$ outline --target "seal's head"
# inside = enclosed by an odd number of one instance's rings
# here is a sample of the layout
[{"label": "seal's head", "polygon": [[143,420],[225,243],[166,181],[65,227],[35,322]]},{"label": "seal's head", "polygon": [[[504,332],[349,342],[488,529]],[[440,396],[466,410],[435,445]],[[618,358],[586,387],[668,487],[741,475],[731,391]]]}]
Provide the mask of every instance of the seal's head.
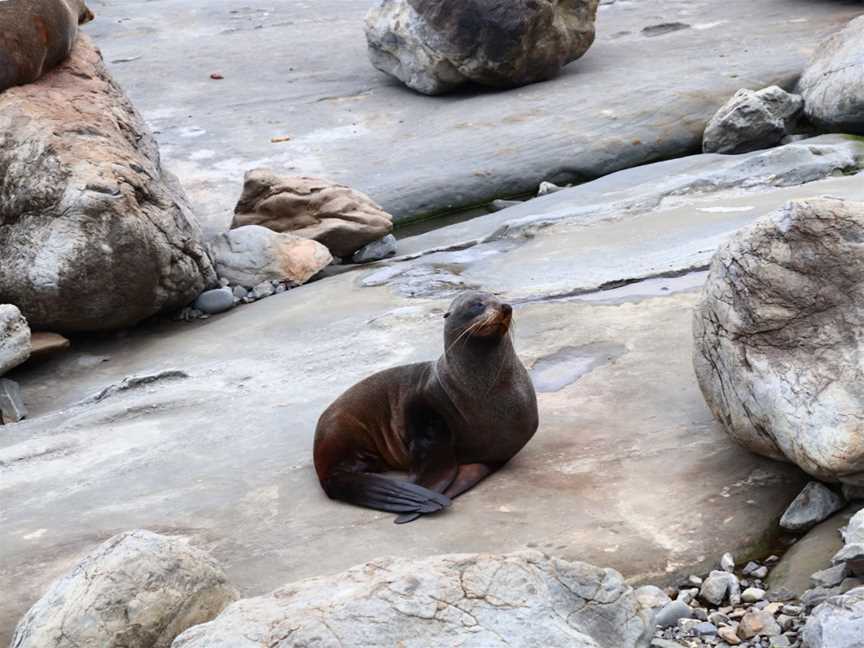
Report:
[{"label": "seal's head", "polygon": [[448,311],[444,316],[447,320],[445,326],[445,338],[449,344],[461,338],[492,340],[499,339],[505,336],[509,331],[512,318],[512,307],[508,304],[502,303],[496,296],[484,292],[470,291],[462,293],[453,300]]}]

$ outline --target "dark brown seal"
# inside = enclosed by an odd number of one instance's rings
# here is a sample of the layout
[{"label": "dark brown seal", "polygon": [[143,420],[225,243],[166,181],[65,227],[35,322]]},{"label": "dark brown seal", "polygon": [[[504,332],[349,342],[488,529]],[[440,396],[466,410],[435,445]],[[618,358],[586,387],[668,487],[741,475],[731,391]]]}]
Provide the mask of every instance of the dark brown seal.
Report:
[{"label": "dark brown seal", "polygon": [[70,53],[77,37],[78,25],[93,20],[93,15],[82,0],[0,0],[0,92],[14,86],[33,82],[66,59]]},{"label": "dark brown seal", "polygon": [[[533,437],[539,423],[536,396],[530,377],[514,351],[509,331],[513,309],[488,293],[465,292],[456,298],[445,316],[444,353],[437,361],[398,366],[372,375],[344,392],[319,418],[315,436],[314,463],[322,487],[329,497],[374,509],[398,513],[397,524],[446,508],[451,501],[503,466]],[[412,476],[409,482],[373,474],[388,470],[406,471]]]}]

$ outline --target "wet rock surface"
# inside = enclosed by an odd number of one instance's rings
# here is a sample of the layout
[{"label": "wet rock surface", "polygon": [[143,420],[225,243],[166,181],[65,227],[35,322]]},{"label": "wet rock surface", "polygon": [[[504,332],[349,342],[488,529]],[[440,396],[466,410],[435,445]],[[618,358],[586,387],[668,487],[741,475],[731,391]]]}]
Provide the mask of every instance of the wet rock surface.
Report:
[{"label": "wet rock surface", "polygon": [[798,83],[798,90],[804,98],[806,115],[813,123],[827,130],[864,134],[864,36],[864,17],[859,17],[820,43]]},{"label": "wet rock surface", "polygon": [[64,332],[100,331],[131,326],[152,315],[183,306],[215,281],[215,274],[186,197],[175,178],[162,168],[154,139],[135,109],[105,69],[99,51],[82,35],[67,62],[37,82],[7,90],[0,95],[0,167],[6,171],[0,178],[0,300],[18,305],[31,327]]},{"label": "wet rock surface", "polygon": [[753,451],[775,459],[791,461],[810,474],[825,480],[855,483],[864,476],[864,453],[858,417],[862,396],[857,358],[862,277],[864,261],[858,242],[864,235],[864,204],[833,199],[814,199],[792,202],[735,235],[715,256],[703,297],[694,317],[695,352],[694,364],[699,382],[709,406],[734,440]]},{"label": "wet rock surface", "polygon": [[370,61],[379,70],[395,77],[416,91],[432,95],[446,93],[467,83],[506,88],[524,85],[554,77],[564,65],[581,57],[593,43],[598,0],[570,0],[558,3],[540,3],[529,0],[516,0],[503,4],[489,0],[379,0],[366,17],[366,32]]},{"label": "wet rock surface", "polygon": [[365,194],[332,182],[316,178],[280,176],[267,169],[257,169],[246,173],[242,194],[236,206],[232,229],[255,224],[279,232],[315,240],[326,246],[335,257],[349,257],[368,244],[380,240],[392,231],[392,218]]},{"label": "wet rock surface", "polygon": [[550,558],[535,551],[506,555],[446,555],[418,561],[382,558],[337,575],[292,583],[264,597],[244,600],[231,606],[213,622],[191,629],[176,639],[172,648],[242,648],[280,643],[298,646],[323,640],[328,644],[370,648],[395,642],[405,646],[513,646],[540,647],[566,645],[576,648],[640,648],[646,646],[652,630],[652,609],[643,607],[635,593],[616,571]]},{"label": "wet rock surface", "polygon": [[84,557],[75,568],[51,585],[48,591],[26,614],[16,628],[11,645],[17,648],[83,648],[87,647],[114,648],[168,648],[176,636],[191,626],[209,621],[237,598],[237,592],[227,581],[220,567],[205,553],[190,546],[182,539],[163,536],[142,529],[116,535]]}]

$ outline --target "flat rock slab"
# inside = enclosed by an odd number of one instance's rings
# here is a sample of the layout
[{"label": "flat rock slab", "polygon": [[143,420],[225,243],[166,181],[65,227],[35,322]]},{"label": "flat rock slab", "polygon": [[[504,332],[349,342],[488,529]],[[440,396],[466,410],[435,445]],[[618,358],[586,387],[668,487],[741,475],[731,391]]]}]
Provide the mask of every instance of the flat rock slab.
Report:
[{"label": "flat rock slab", "polygon": [[265,165],[279,172],[327,177],[365,192],[398,219],[483,203],[493,198],[535,191],[542,179],[560,183],[592,177],[645,162],[699,150],[704,124],[739,87],[792,86],[819,39],[862,12],[859,4],[792,0],[623,0],[600,7],[595,45],[556,79],[508,92],[481,91],[436,98],[421,96],[375,70],[368,61],[363,26],[369,0],[345,0],[279,3],[250,0],[239,5],[196,0],[167,0],[143,3],[132,0],[107,0],[96,7],[97,20],[85,28],[104,51],[109,66],[156,133],[167,166],[177,173],[212,232],[228,226],[245,170]]}]

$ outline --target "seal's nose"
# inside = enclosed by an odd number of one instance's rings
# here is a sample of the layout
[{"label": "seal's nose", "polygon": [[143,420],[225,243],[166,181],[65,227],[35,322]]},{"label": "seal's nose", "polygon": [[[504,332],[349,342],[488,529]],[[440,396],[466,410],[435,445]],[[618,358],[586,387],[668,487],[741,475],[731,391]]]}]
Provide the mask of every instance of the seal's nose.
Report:
[{"label": "seal's nose", "polygon": [[501,312],[506,316],[507,316],[511,315],[513,310],[511,305],[507,304],[502,304],[501,307]]}]

